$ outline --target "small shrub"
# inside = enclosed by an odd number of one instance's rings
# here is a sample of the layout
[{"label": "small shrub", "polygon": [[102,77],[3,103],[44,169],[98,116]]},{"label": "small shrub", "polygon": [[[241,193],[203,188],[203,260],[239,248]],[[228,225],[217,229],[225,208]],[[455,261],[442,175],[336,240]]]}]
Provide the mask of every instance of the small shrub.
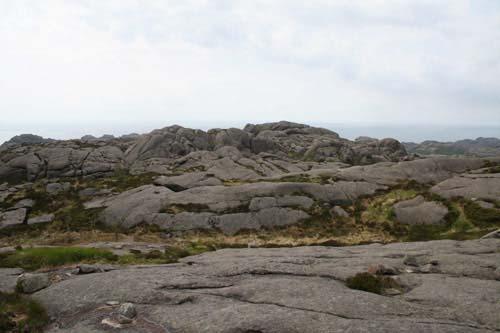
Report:
[{"label": "small shrub", "polygon": [[442,238],[441,233],[445,231],[445,227],[436,225],[411,225],[408,230],[407,241],[425,241],[441,239]]},{"label": "small shrub", "polygon": [[49,318],[44,308],[37,302],[24,296],[14,293],[6,293],[0,292],[0,332],[28,332],[35,333],[42,332],[44,327],[48,323]]},{"label": "small shrub", "polygon": [[359,273],[352,277],[349,277],[346,281],[346,286],[352,289],[360,290],[364,291],[378,294],[382,294],[385,289],[394,288],[398,288],[397,284],[392,278],[371,274],[367,272],[362,272],[364,273]]}]

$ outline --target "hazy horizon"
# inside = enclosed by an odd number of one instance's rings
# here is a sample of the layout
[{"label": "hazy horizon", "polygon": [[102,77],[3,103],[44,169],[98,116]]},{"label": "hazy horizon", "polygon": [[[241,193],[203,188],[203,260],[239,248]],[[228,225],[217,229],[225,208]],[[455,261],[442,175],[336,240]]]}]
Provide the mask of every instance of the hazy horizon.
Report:
[{"label": "hazy horizon", "polygon": [[[479,137],[493,137],[500,138],[500,126],[478,126],[456,125],[448,126],[444,125],[416,124],[411,125],[405,124],[359,123],[305,123],[312,126],[327,128],[336,132],[342,137],[352,140],[360,136],[367,136],[380,139],[391,137],[403,142],[414,142],[419,143],[426,140],[444,141],[455,141],[465,139],[475,139]],[[62,125],[47,125],[33,124],[29,126],[20,126],[13,129],[6,128],[0,125],[0,145],[16,135],[25,134],[33,134],[48,138],[61,140],[70,139],[78,139],[85,135],[92,135],[97,137],[107,134],[118,136],[133,133],[144,134],[153,130],[173,125],[180,125],[185,127],[206,130],[213,128],[227,128],[231,127],[242,128],[248,123],[263,123],[254,121],[240,122],[194,122],[173,121],[162,123],[123,124],[112,126],[99,126],[95,124]]]}]

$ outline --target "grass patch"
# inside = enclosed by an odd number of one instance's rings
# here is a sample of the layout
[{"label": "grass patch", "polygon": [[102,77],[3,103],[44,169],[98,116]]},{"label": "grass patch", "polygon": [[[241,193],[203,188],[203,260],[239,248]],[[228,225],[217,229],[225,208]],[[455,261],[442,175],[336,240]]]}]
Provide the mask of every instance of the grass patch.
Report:
[{"label": "grass patch", "polygon": [[500,224],[500,210],[483,208],[476,203],[471,201],[464,202],[464,210],[465,214],[470,221],[475,225],[482,227],[489,227]]},{"label": "grass patch", "polygon": [[194,243],[189,243],[182,246],[171,246],[162,251],[158,250],[154,250],[146,253],[142,253],[138,251],[133,251],[129,254],[125,255],[119,257],[116,263],[123,265],[152,264],[166,264],[178,262],[179,259],[189,256],[215,250],[215,247]]},{"label": "grass patch", "polygon": [[72,247],[41,247],[39,248],[33,248],[21,249],[11,254],[0,256],[0,267],[19,267],[28,270],[36,270],[45,267],[51,267],[74,263],[87,262],[110,261],[115,261],[119,258],[108,250],[90,248]]},{"label": "grass patch", "polygon": [[37,302],[25,296],[20,295],[16,293],[6,293],[0,292],[0,332],[28,332],[32,333],[43,332],[43,328],[49,322],[49,318],[44,308]]},{"label": "grass patch", "polygon": [[411,225],[408,230],[408,233],[405,240],[408,241],[423,241],[436,240],[446,238],[443,234],[447,229],[447,226],[435,225]]},{"label": "grass patch", "polygon": [[395,189],[383,195],[376,197],[373,199],[369,200],[368,205],[365,207],[358,205],[356,210],[359,212],[359,220],[365,223],[381,225],[385,223],[391,223],[394,218],[393,205],[399,201],[408,200],[415,197],[420,193],[416,190],[410,189]]},{"label": "grass patch", "polygon": [[158,175],[155,173],[143,173],[134,175],[129,173],[128,170],[122,169],[116,169],[112,175],[108,177],[91,180],[79,180],[76,185],[81,189],[85,188],[112,189],[116,192],[122,192],[145,185],[152,184],[154,178]]},{"label": "grass patch", "polygon": [[359,273],[354,276],[350,277],[346,281],[346,286],[351,289],[360,290],[377,294],[383,294],[386,289],[394,288],[398,290],[399,286],[392,278],[381,276],[371,274],[367,272],[362,272],[364,273]]}]

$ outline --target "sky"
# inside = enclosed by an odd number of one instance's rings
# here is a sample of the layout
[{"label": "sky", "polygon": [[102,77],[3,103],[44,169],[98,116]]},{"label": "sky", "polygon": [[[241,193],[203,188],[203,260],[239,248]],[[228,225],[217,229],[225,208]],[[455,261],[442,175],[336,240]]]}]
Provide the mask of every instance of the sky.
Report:
[{"label": "sky", "polygon": [[311,124],[341,124],[345,127],[355,126],[405,128],[482,127],[489,126],[497,129],[500,137],[500,0],[242,0],[43,0],[0,0],[0,142],[15,134],[33,132],[53,137],[76,137],[85,134],[141,132],[177,123],[186,126],[211,127],[242,126],[247,123],[287,120]]}]

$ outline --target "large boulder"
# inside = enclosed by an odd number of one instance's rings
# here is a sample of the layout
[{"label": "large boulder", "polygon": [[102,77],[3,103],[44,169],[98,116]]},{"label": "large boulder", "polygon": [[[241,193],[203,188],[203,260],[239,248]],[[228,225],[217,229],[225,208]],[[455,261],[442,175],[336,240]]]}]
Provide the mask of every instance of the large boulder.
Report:
[{"label": "large boulder", "polygon": [[49,275],[46,273],[27,273],[20,275],[17,279],[17,289],[23,293],[30,294],[45,288],[49,286],[50,282]]},{"label": "large boulder", "polygon": [[430,225],[434,225],[443,223],[445,217],[448,213],[448,208],[440,203],[425,200],[423,196],[418,196],[413,199],[402,201],[397,203],[393,206],[395,217],[397,221],[404,224],[415,225],[423,224]]},{"label": "large boulder", "polygon": [[165,187],[150,185],[145,185],[119,194],[110,198],[98,199],[85,204],[86,208],[105,208],[100,217],[103,223],[110,226],[119,226],[125,228],[130,228],[135,226],[144,222],[146,218],[152,214],[159,212],[162,207],[162,200],[172,191]]},{"label": "large boulder", "polygon": [[27,209],[25,208],[18,208],[20,209],[9,210],[0,214],[0,229],[12,226],[24,224],[27,214]]},{"label": "large boulder", "polygon": [[209,137],[207,133],[201,130],[196,130],[184,128],[176,125],[153,131],[148,134],[141,136],[126,152],[126,161],[130,164],[138,160],[144,160],[155,157],[176,157],[183,156],[191,152],[198,150],[208,150],[210,146]]}]

